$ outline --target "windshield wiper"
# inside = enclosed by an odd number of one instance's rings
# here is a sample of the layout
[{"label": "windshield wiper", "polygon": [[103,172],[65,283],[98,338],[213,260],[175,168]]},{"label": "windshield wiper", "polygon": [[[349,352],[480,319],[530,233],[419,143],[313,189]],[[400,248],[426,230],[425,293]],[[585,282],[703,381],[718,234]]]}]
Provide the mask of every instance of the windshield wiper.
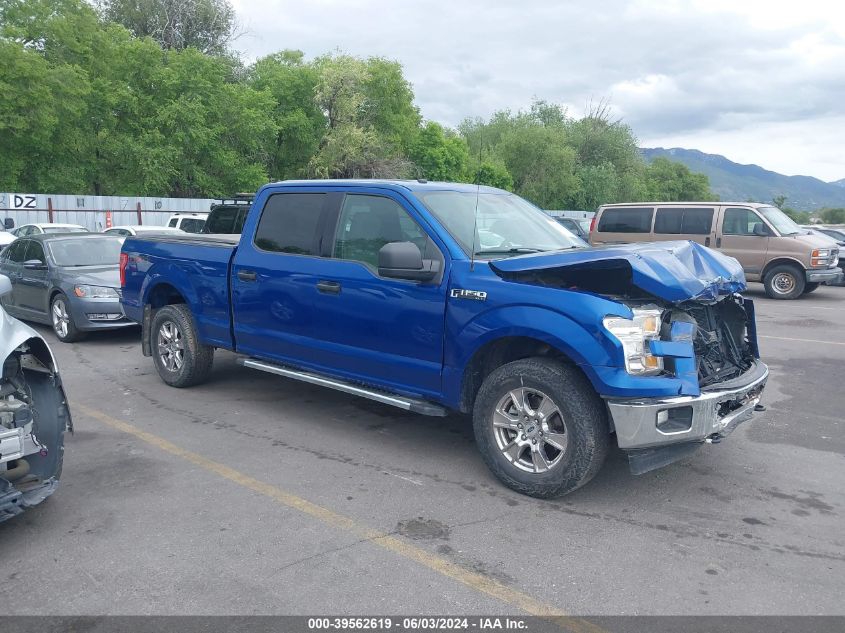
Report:
[{"label": "windshield wiper", "polygon": [[515,248],[503,249],[490,249],[478,251],[475,254],[476,256],[488,254],[520,254],[544,252],[546,250],[526,247],[513,247]]}]

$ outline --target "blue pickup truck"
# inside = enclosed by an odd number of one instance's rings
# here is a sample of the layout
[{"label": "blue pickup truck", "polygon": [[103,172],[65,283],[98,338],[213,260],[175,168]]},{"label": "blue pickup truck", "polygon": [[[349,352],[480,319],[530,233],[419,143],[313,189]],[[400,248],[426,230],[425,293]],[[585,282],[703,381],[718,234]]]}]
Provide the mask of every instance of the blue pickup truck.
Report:
[{"label": "blue pickup truck", "polygon": [[769,371],[759,359],[752,302],[738,294],[746,283],[738,262],[690,241],[591,248],[547,215],[516,195],[488,187],[419,181],[340,180],[336,181],[289,181],[266,185],[257,192],[240,235],[128,236],[121,254],[122,305],[126,315],[142,325],[142,351],[152,358],[162,381],[177,388],[199,384],[210,374],[215,348],[235,351],[245,367],[344,391],[425,415],[471,414],[478,448],[491,471],[508,487],[536,497],[551,497],[569,492],[588,482],[599,470],[613,441],[628,454],[631,471],[638,474],[669,464],[707,443],[717,442],[762,406],[758,405]]}]

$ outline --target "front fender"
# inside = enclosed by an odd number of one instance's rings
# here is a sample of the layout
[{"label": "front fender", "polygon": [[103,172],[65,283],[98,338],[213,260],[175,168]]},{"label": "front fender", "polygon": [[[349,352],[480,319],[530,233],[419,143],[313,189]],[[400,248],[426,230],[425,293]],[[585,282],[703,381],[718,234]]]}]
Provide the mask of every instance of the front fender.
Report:
[{"label": "front fender", "polygon": [[444,395],[450,406],[458,407],[464,371],[475,354],[487,344],[506,337],[526,337],[541,341],[556,349],[565,355],[581,368],[599,393],[603,391],[603,383],[595,368],[617,364],[614,359],[615,349],[604,346],[608,341],[597,331],[591,331],[570,317],[552,309],[533,305],[509,305],[491,309],[477,316],[454,330],[449,335],[454,344],[446,347],[444,370]]}]

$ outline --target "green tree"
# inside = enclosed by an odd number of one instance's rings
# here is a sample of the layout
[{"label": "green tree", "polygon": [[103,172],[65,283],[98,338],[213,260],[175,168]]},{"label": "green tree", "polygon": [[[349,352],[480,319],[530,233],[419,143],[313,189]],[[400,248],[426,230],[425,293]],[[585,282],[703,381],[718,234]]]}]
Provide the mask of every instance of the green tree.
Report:
[{"label": "green tree", "polygon": [[646,170],[646,194],[649,199],[661,201],[709,201],[716,200],[717,196],[709,189],[709,181],[706,175],[692,172],[683,164],[661,157],[657,157],[649,164]]},{"label": "green tree", "polygon": [[[412,103],[413,96],[398,67],[380,58],[365,60],[346,55],[328,55],[314,61],[319,76],[315,91],[316,104],[325,117],[326,127],[317,151],[309,162],[308,170],[310,175],[321,177],[407,177],[413,174],[413,164],[405,157],[402,144],[410,129],[419,123],[418,113]],[[392,105],[388,112],[381,103],[382,98]]]},{"label": "green tree", "polygon": [[435,122],[427,122],[419,131],[415,138],[410,144],[409,156],[419,171],[419,176],[430,180],[443,181],[463,181],[469,179],[469,155],[467,145],[463,139],[448,131]]},{"label": "green tree", "polygon": [[830,224],[845,224],[845,208],[825,208],[820,212],[820,216],[823,222]]},{"label": "green tree", "polygon": [[319,78],[318,72],[314,65],[306,62],[301,51],[283,51],[258,60],[249,70],[247,84],[256,89],[269,92],[273,99],[272,116],[278,130],[274,145],[269,154],[268,169],[271,179],[283,179],[305,176],[311,158],[318,148],[326,127],[326,118],[316,102],[315,93]]},{"label": "green tree", "polygon": [[206,54],[221,55],[226,53],[229,45],[237,35],[236,11],[228,0],[100,0],[99,5],[101,13],[106,20],[123,25],[138,37],[150,37],[160,43],[163,48],[179,50],[192,47]]}]

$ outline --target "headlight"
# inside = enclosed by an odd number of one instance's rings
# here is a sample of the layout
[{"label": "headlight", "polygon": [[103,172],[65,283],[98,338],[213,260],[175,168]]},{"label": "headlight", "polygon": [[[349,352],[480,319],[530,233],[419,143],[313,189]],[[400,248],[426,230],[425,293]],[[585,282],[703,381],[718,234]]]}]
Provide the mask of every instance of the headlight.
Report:
[{"label": "headlight", "polygon": [[827,267],[830,263],[829,259],[831,254],[830,249],[814,249],[811,254],[811,267]]},{"label": "headlight", "polygon": [[606,330],[622,343],[625,362],[625,369],[629,374],[638,375],[649,375],[658,373],[663,370],[663,358],[651,355],[649,341],[659,339],[661,324],[661,311],[653,309],[635,309],[633,311],[633,319],[628,319],[616,316],[608,316],[603,319],[603,324]]},{"label": "headlight", "polygon": [[87,285],[76,285],[74,288],[74,293],[77,297],[92,298],[118,298],[119,296],[115,288]]}]

